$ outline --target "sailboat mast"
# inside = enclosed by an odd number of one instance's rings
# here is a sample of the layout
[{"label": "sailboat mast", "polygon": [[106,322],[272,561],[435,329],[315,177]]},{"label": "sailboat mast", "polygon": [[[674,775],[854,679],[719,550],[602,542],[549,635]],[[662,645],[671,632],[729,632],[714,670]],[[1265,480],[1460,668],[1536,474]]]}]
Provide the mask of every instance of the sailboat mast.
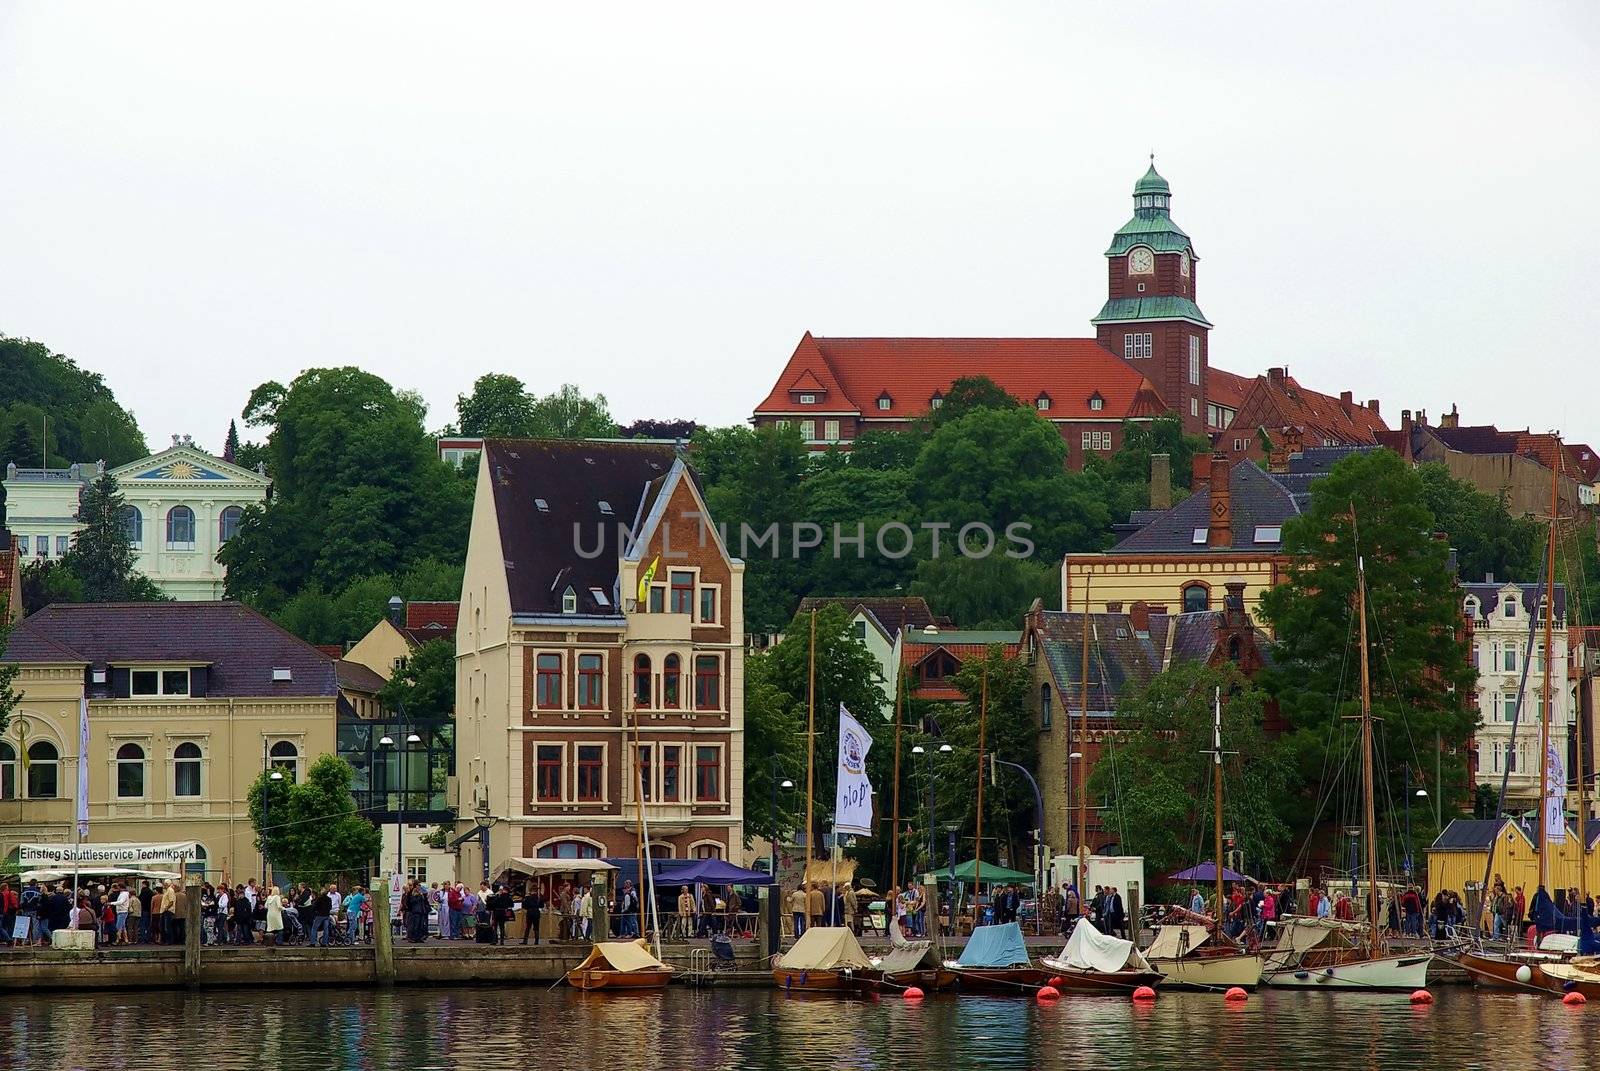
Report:
[{"label": "sailboat mast", "polygon": [[[1555,603],[1554,576],[1556,557],[1556,530],[1558,507],[1558,473],[1560,441],[1555,439],[1555,453],[1551,465],[1551,492],[1546,571],[1546,589],[1543,612],[1542,705],[1540,715],[1540,742],[1538,755],[1540,782],[1538,814],[1539,830],[1539,884],[1546,887],[1548,872],[1548,803],[1550,791],[1549,778],[1549,733],[1552,710],[1553,624]],[[1564,794],[1563,790],[1563,817],[1564,822]]]},{"label": "sailboat mast", "polygon": [[895,736],[892,835],[891,888],[899,889],[898,873],[900,860],[900,804],[901,750],[903,675],[897,672],[895,702]]},{"label": "sailboat mast", "polygon": [[1078,768],[1078,886],[1080,902],[1086,893],[1087,843],[1087,795],[1088,761],[1089,645],[1090,627],[1089,576],[1085,574],[1082,631],[1082,657],[1080,677],[1081,693],[1078,746],[1080,756]]},{"label": "sailboat mast", "polygon": [[805,839],[805,865],[801,881],[803,892],[809,880],[809,874],[813,853],[814,752],[815,738],[815,666],[816,610],[811,610],[809,628],[808,679],[807,785]]},{"label": "sailboat mast", "polygon": [[1363,558],[1358,553],[1358,599],[1361,653],[1360,662],[1364,828],[1368,875],[1368,905],[1372,953],[1375,957],[1380,952],[1379,922],[1379,897],[1377,885],[1376,818],[1374,787],[1373,726],[1370,689],[1368,631],[1366,608],[1366,588]]},{"label": "sailboat mast", "polygon": [[[634,713],[634,770],[633,777],[637,814],[636,838],[641,878],[641,896],[639,904],[640,933],[650,932],[646,922],[646,908],[647,902],[653,916],[657,911],[653,874],[650,864],[648,827],[644,812],[645,796],[648,788],[644,783],[640,737],[639,713],[636,707]],[[658,919],[654,931],[655,950],[658,960],[661,952]]]},{"label": "sailboat mast", "polygon": [[981,907],[981,878],[983,815],[983,798],[987,699],[987,660],[982,671],[980,695],[980,717],[978,738],[977,769],[977,797],[974,882],[975,925],[978,920]]},{"label": "sailboat mast", "polygon": [[1224,913],[1224,885],[1222,865],[1222,813],[1223,801],[1220,685],[1215,693],[1213,756],[1214,778],[1214,868],[1216,903],[1216,922],[1218,935],[1222,934]]}]

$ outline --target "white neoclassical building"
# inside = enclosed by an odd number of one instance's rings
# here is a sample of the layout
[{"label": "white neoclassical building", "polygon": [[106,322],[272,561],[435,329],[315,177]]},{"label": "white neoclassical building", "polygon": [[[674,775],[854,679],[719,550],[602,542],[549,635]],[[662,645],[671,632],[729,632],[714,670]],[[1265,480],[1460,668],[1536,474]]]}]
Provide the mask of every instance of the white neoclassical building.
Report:
[{"label": "white neoclassical building", "polygon": [[[169,449],[110,470],[126,501],[125,530],[136,552],[136,567],[173,598],[184,601],[221,599],[225,569],[216,559],[217,552],[237,528],[246,507],[265,502],[272,484],[266,475],[224,461],[201,450],[187,437],[175,436]],[[22,560],[50,559],[65,554],[78,527],[75,517],[81,490],[102,471],[98,464],[82,463],[63,470],[20,469],[8,464],[5,485],[7,495],[6,526],[15,534]]]},{"label": "white neoclassical building", "polygon": [[[1543,713],[1544,635],[1542,612],[1546,593],[1542,585],[1498,582],[1491,576],[1482,583],[1462,584],[1463,613],[1472,630],[1473,659],[1478,675],[1479,724],[1475,734],[1478,767],[1477,781],[1497,788],[1504,777],[1508,798],[1519,806],[1532,806],[1538,799],[1540,719]],[[1557,584],[1554,591],[1552,690],[1549,734],[1564,755],[1573,724],[1572,686],[1568,678],[1568,632],[1565,618],[1566,586]],[[1519,693],[1522,706],[1517,712]]]}]

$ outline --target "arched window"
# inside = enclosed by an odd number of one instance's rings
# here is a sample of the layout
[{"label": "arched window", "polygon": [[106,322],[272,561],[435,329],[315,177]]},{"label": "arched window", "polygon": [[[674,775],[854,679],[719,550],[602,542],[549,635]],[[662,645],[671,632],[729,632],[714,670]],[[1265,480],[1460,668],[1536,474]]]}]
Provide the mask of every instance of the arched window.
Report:
[{"label": "arched window", "polygon": [[598,846],[584,841],[565,840],[545,844],[538,847],[536,851],[536,857],[541,858],[568,859],[585,859],[600,858],[600,850]]},{"label": "arched window", "polygon": [[125,536],[130,544],[136,547],[141,546],[143,541],[143,523],[142,514],[138,508],[131,505],[126,505],[121,512],[121,521]]},{"label": "arched window", "polygon": [[1479,614],[1480,603],[1476,596],[1469,596],[1465,599],[1464,606],[1464,612],[1466,617],[1470,620],[1476,620]]},{"label": "arched window", "polygon": [[120,746],[116,753],[116,794],[118,798],[142,798],[145,794],[145,752],[138,744],[129,742]]},{"label": "arched window", "polygon": [[226,542],[236,535],[244,512],[241,507],[234,505],[223,509],[219,517],[219,542]]},{"label": "arched window", "polygon": [[1183,613],[1203,612],[1209,610],[1209,591],[1204,584],[1194,583],[1182,588]]},{"label": "arched window", "polygon": [[195,517],[193,511],[187,506],[179,505],[174,507],[167,513],[166,528],[166,540],[168,547],[179,549],[192,549],[195,541]]},{"label": "arched window", "polygon": [[692,857],[696,859],[721,859],[723,855],[723,849],[721,845],[714,843],[701,843],[694,846],[692,850]]},{"label": "arched window", "polygon": [[178,745],[174,753],[174,795],[178,797],[197,797],[201,795],[202,767],[202,751],[198,744],[186,741]]},{"label": "arched window", "polygon": [[296,745],[290,741],[280,741],[271,745],[270,752],[270,763],[272,767],[281,771],[288,782],[293,783],[297,781],[297,777],[299,762],[299,754]]},{"label": "arched window", "polygon": [[1231,636],[1228,641],[1228,654],[1229,660],[1236,663],[1240,661],[1242,650],[1241,639],[1237,636]]},{"label": "arched window", "polygon": [[664,658],[663,673],[662,707],[676,709],[680,704],[681,678],[681,660],[677,654],[669,654]]},{"label": "arched window", "polygon": [[652,706],[652,684],[651,663],[648,655],[642,653],[637,655],[634,661],[634,697],[635,707],[639,709],[646,709]]},{"label": "arched window", "polygon": [[16,753],[11,744],[4,742],[0,742],[0,800],[8,800],[15,799],[17,787],[16,780]]},{"label": "arched window", "polygon": [[1047,730],[1051,728],[1053,715],[1051,689],[1049,683],[1045,682],[1040,685],[1040,727]]},{"label": "arched window", "polygon": [[27,799],[53,799],[58,797],[59,775],[58,761],[59,754],[54,744],[46,741],[38,741],[28,746]]}]

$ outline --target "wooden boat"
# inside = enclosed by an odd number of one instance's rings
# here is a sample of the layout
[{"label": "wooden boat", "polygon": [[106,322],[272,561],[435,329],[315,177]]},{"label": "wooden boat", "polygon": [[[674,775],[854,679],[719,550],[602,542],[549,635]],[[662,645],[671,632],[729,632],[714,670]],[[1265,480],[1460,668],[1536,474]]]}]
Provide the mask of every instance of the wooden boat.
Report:
[{"label": "wooden boat", "polygon": [[844,927],[813,927],[807,929],[788,952],[777,958],[772,971],[774,986],[789,992],[852,992],[875,985],[881,977],[851,931]]},{"label": "wooden boat", "polygon": [[1088,919],[1080,919],[1059,957],[1044,957],[1040,965],[1048,972],[1050,983],[1062,991],[1127,994],[1142,986],[1154,987],[1163,981],[1163,975],[1154,969],[1132,942],[1101,933]]},{"label": "wooden boat", "polygon": [[[1536,949],[1513,949],[1500,953],[1472,950],[1465,950],[1448,957],[1468,972],[1475,984],[1491,988],[1536,989],[1564,994],[1561,982],[1545,974],[1544,967],[1568,964],[1577,957],[1578,941],[1574,935],[1548,933]],[[1527,969],[1526,982],[1518,976],[1523,967]]]},{"label": "wooden boat", "polygon": [[1015,922],[977,927],[956,962],[945,965],[954,973],[956,987],[963,991],[1021,994],[1030,994],[1048,982],[1049,974],[1033,963],[1027,951],[1020,927]]},{"label": "wooden boat", "polygon": [[1260,983],[1265,957],[1236,947],[1225,938],[1218,940],[1209,926],[1185,922],[1159,926],[1152,944],[1143,953],[1152,967],[1164,976],[1163,984],[1168,987],[1200,989],[1224,989],[1236,986],[1252,990]]},{"label": "wooden boat", "polygon": [[568,984],[580,990],[635,990],[660,988],[668,985],[675,969],[658,960],[649,950],[645,940],[630,942],[596,942],[585,960],[566,974]]},{"label": "wooden boat", "polygon": [[1332,919],[1288,917],[1280,921],[1276,946],[1269,951],[1262,973],[1262,983],[1277,987],[1378,990],[1424,988],[1432,952],[1390,953],[1380,929],[1380,900],[1377,883],[1377,844],[1373,730],[1364,560],[1358,553],[1356,565],[1359,642],[1363,842],[1365,846],[1368,894],[1367,919],[1363,924]]},{"label": "wooden boat", "polygon": [[1428,968],[1434,958],[1431,952],[1390,953],[1379,945],[1375,955],[1367,923],[1290,916],[1280,921],[1277,945],[1268,951],[1260,981],[1269,986],[1332,989],[1393,989],[1412,990],[1425,987]]},{"label": "wooden boat", "polygon": [[951,988],[956,983],[956,972],[942,962],[930,941],[915,941],[897,945],[889,954],[876,962],[875,966],[881,977],[876,983],[877,988],[888,990],[901,990],[915,986],[929,992]]}]

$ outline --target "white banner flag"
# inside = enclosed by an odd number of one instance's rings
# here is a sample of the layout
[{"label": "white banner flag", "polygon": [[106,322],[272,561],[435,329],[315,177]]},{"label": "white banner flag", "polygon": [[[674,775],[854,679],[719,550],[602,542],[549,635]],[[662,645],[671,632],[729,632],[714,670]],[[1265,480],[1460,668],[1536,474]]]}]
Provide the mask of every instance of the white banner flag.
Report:
[{"label": "white banner flag", "polygon": [[836,834],[870,835],[872,831],[873,811],[872,787],[866,771],[866,758],[872,745],[871,736],[841,703],[840,714],[836,805],[834,828]]},{"label": "white banner flag", "polygon": [[80,698],[80,717],[77,774],[77,813],[78,839],[87,838],[89,830],[89,815],[88,790],[89,772],[88,763],[89,735],[88,698]]},{"label": "white banner flag", "polygon": [[1549,741],[1546,759],[1547,766],[1548,794],[1544,802],[1545,837],[1548,843],[1565,843],[1567,834],[1564,810],[1566,790],[1566,783],[1564,767],[1564,757],[1556,739],[1552,737]]}]

